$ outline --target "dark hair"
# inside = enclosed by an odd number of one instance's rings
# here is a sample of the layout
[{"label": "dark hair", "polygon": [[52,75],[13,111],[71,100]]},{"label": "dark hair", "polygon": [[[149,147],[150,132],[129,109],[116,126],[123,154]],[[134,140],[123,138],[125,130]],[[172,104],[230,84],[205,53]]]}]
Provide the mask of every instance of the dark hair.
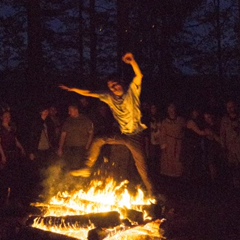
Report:
[{"label": "dark hair", "polygon": [[113,73],[109,75],[108,76],[106,79],[106,83],[108,83],[110,81],[116,82],[123,86],[124,88],[126,85],[126,84],[124,80],[118,75],[120,74],[114,73]]}]

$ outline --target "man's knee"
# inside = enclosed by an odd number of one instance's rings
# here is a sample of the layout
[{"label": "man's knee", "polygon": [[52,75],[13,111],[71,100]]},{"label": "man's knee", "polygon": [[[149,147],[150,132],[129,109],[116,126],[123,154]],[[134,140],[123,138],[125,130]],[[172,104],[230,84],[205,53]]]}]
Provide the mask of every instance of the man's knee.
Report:
[{"label": "man's knee", "polygon": [[104,145],[106,142],[106,140],[102,138],[95,138],[92,143],[92,148],[96,147],[100,147]]}]

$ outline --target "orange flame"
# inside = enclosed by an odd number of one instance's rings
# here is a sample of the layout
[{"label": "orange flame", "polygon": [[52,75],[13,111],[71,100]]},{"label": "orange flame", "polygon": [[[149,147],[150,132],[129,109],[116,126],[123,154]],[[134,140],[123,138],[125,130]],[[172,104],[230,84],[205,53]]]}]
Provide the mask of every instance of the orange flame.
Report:
[{"label": "orange flame", "polygon": [[[147,212],[143,210],[143,206],[150,205],[152,204],[154,200],[144,196],[144,192],[139,188],[137,188],[136,194],[130,194],[127,188],[128,181],[122,181],[119,185],[111,178],[106,178],[105,182],[97,180],[92,180],[88,190],[86,191],[82,189],[70,193],[66,191],[64,192],[60,192],[55,196],[54,196],[46,203],[33,203],[32,205],[43,209],[43,216],[57,216],[82,215],[90,213],[94,213],[116,211],[120,213],[122,219],[125,218],[123,209],[131,209],[144,212],[144,219],[151,219]],[[64,222],[64,218],[59,226],[46,226],[40,218],[36,218],[33,223],[32,227],[65,235],[79,239],[87,239],[89,230],[93,229],[95,226],[91,223],[85,228],[74,225],[70,226]],[[145,226],[136,228],[126,229],[126,226],[122,226],[112,229],[107,229],[107,238],[103,239],[122,239],[118,233],[118,238],[115,236],[117,232],[124,232],[128,231],[128,234],[133,235],[137,230],[138,234],[159,235],[159,231],[156,232],[151,226],[151,230],[146,230],[147,224]],[[154,223],[159,226],[161,223]],[[155,225],[152,221],[152,226]],[[153,233],[150,233],[152,229]]]}]

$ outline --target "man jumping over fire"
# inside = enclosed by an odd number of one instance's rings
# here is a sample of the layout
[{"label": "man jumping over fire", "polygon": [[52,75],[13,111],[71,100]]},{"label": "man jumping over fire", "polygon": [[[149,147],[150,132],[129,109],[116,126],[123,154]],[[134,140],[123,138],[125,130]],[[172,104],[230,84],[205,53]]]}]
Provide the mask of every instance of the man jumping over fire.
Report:
[{"label": "man jumping over fire", "polygon": [[86,163],[86,168],[77,170],[70,172],[74,176],[90,177],[91,173],[91,169],[94,165],[100,153],[102,146],[106,144],[118,144],[125,145],[130,151],[134,159],[138,172],[150,195],[155,197],[157,193],[154,185],[150,177],[148,172],[145,152],[143,131],[147,128],[141,121],[140,101],[140,97],[143,75],[132,53],[127,53],[122,58],[123,62],[132,66],[135,75],[126,92],[120,79],[114,77],[107,80],[107,85],[110,91],[103,93],[97,93],[87,90],[72,88],[62,85],[58,86],[62,89],[70,92],[74,92],[81,95],[97,98],[101,101],[105,102],[110,108],[119,125],[122,134],[115,135],[110,137],[109,136],[97,138],[96,137],[91,146]]}]

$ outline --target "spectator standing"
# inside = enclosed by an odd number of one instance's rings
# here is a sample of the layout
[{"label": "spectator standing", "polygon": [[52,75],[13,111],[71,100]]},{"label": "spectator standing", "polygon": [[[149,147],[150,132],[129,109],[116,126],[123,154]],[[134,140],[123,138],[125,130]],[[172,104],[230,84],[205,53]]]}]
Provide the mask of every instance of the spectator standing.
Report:
[{"label": "spectator standing", "polygon": [[93,120],[94,128],[94,136],[97,137],[107,135],[112,135],[114,130],[114,119],[111,112],[106,104],[102,102],[99,102],[101,103],[97,105],[96,110],[93,115],[92,122]]},{"label": "spectator standing", "polygon": [[55,150],[58,146],[59,141],[60,137],[61,129],[61,119],[60,119],[58,110],[56,106],[52,105],[49,108],[49,118],[52,120],[55,132],[53,142],[53,147]]},{"label": "spectator standing", "polygon": [[58,156],[63,157],[65,163],[64,164],[67,171],[71,169],[82,167],[84,164],[86,152],[89,148],[91,144],[93,139],[94,131],[93,122],[85,115],[80,113],[79,110],[78,105],[74,104],[70,104],[68,108],[68,112],[69,116],[63,123],[59,143],[58,152],[57,150]]},{"label": "spectator standing", "polygon": [[83,114],[88,117],[92,120],[93,116],[95,113],[94,102],[92,101],[88,98],[84,96],[80,96],[79,103],[79,108],[81,112],[81,114]]},{"label": "spectator standing", "polygon": [[175,103],[170,103],[167,109],[167,117],[162,121],[161,142],[162,155],[161,162],[161,174],[166,176],[173,177],[181,177],[183,172],[182,157],[182,144],[184,136],[185,128],[185,122],[184,118],[178,115]]},{"label": "spectator standing", "polygon": [[33,185],[36,194],[39,194],[42,190],[41,184],[44,178],[44,173],[47,168],[51,165],[54,159],[55,155],[54,148],[53,148],[55,136],[55,130],[54,125],[52,121],[49,117],[49,106],[40,106],[37,118],[34,121],[31,127],[30,133],[29,150],[29,157],[33,164],[34,169],[35,169],[33,178],[35,178],[35,182],[37,182],[37,186],[36,189]]},{"label": "spectator standing", "polygon": [[11,199],[15,201],[20,199],[17,198],[24,197],[20,195],[23,193],[23,179],[21,174],[22,170],[21,168],[22,164],[23,156],[25,156],[25,151],[22,145],[18,139],[16,131],[16,126],[12,122],[11,118],[11,114],[9,110],[3,112],[1,116],[0,137],[0,150],[1,158],[0,167],[1,165],[0,171],[1,187],[5,188],[1,190],[5,191],[4,192],[3,196],[7,197],[7,188],[10,195]]},{"label": "spectator standing", "polygon": [[182,155],[182,145],[184,137],[185,126],[185,122],[184,118],[178,115],[177,109],[175,104],[172,103],[167,106],[167,116],[162,122],[161,129],[160,144],[162,152],[161,151],[160,169],[160,173],[159,179],[160,181],[158,185],[161,192],[165,193],[168,197],[169,201],[169,205],[176,209],[179,195],[182,191],[182,176],[183,172]]},{"label": "spectator standing", "polygon": [[161,130],[161,123],[160,112],[158,106],[154,104],[151,104],[150,109],[150,119],[148,127],[149,137],[149,151],[148,155],[149,161],[149,169],[153,176],[156,177],[159,173],[160,166],[161,152],[160,144]]},{"label": "spectator standing", "polygon": [[189,183],[195,183],[202,180],[202,178],[206,176],[205,173],[206,173],[205,164],[203,158],[203,145],[204,137],[206,134],[204,130],[203,123],[202,115],[200,109],[196,108],[198,107],[193,107],[193,108],[190,112],[190,114],[188,119],[186,123],[186,127],[185,132],[183,144],[183,156],[184,176]]},{"label": "spectator standing", "polygon": [[226,110],[227,112],[225,116],[221,119],[221,123],[220,134],[222,147],[224,148],[227,158],[228,164],[230,171],[230,177],[231,185],[235,188],[240,188],[240,116],[238,106],[235,100],[229,100],[226,104]]},{"label": "spectator standing", "polygon": [[206,162],[210,178],[210,183],[212,187],[217,187],[217,186],[220,182],[221,175],[224,164],[223,152],[222,150],[220,136],[220,123],[217,119],[217,117],[212,113],[207,111],[204,113],[205,129],[206,134],[205,141],[205,154]]}]

